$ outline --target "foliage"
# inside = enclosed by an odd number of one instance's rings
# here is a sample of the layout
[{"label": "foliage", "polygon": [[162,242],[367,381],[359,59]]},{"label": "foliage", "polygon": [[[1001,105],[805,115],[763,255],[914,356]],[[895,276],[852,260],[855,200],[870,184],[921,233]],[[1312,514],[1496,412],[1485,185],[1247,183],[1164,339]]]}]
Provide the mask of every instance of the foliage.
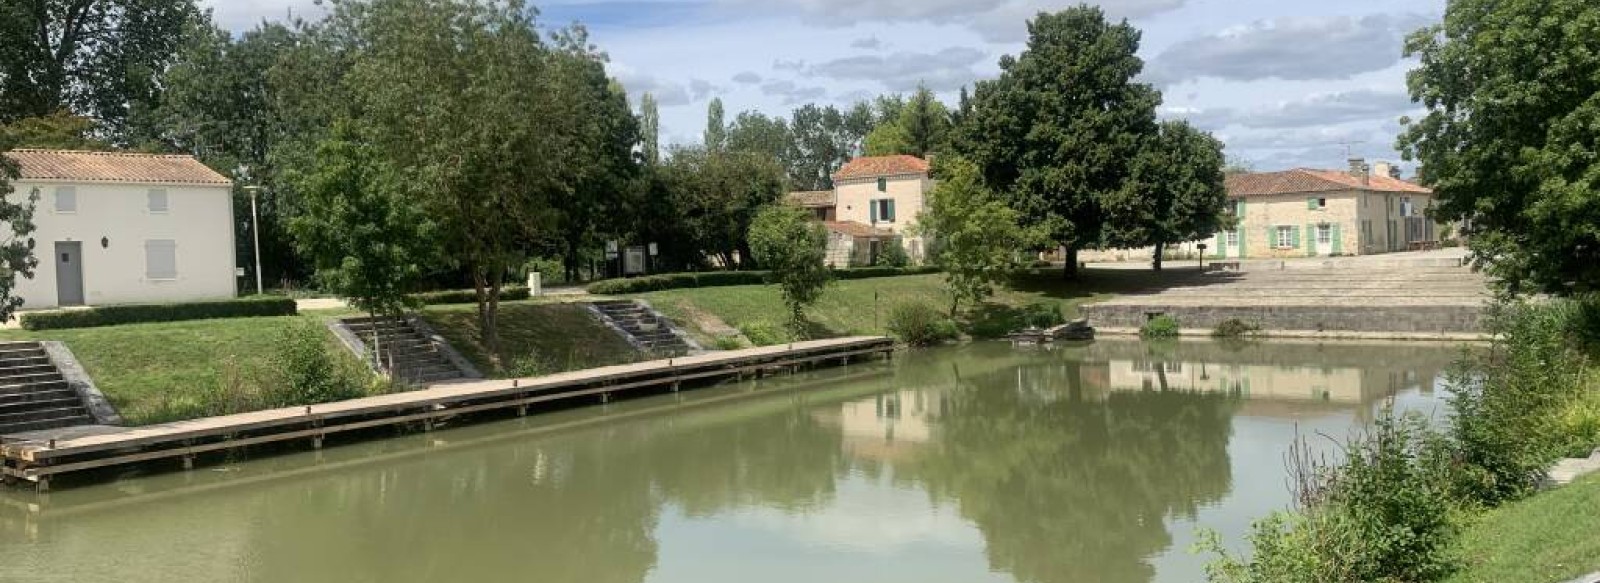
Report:
[{"label": "foliage", "polygon": [[364,380],[353,376],[341,368],[331,349],[332,341],[326,328],[313,320],[301,320],[282,330],[278,336],[271,362],[273,374],[280,380],[280,384],[266,395],[266,407],[286,407],[331,402],[362,397],[364,393]]},{"label": "foliage", "polygon": [[778,201],[785,191],[783,169],[777,162],[763,155],[749,152],[714,151],[692,148],[677,148],[656,174],[657,189],[643,204],[640,226],[650,241],[666,242],[664,253],[684,257],[677,263],[689,263],[687,267],[702,268],[706,256],[716,257],[723,265],[751,269],[756,264],[747,239],[752,221],[759,210]]},{"label": "foliage", "polygon": [[902,242],[897,240],[888,242],[880,251],[873,266],[880,267],[905,268],[910,264],[910,259]]},{"label": "foliage", "polygon": [[1224,210],[1227,205],[1227,190],[1224,182],[1222,144],[1208,133],[1196,129],[1184,121],[1168,121],[1160,124],[1158,133],[1148,139],[1131,164],[1130,174],[1122,189],[1107,198],[1105,211],[1109,221],[1105,228],[1107,245],[1114,248],[1155,247],[1153,267],[1159,271],[1169,244],[1205,239],[1224,228]]},{"label": "foliage", "polygon": [[517,303],[504,306],[500,321],[501,351],[498,359],[492,359],[487,351],[479,320],[472,305],[435,306],[423,309],[420,314],[434,331],[446,340],[482,372],[497,378],[532,375],[519,373],[552,373],[636,362],[640,352],[614,331],[595,319],[580,303]]},{"label": "foliage", "polygon": [[791,339],[790,332],[786,332],[786,327],[775,324],[769,321],[756,321],[741,324],[738,329],[753,345],[758,347],[769,346],[785,343]]},{"label": "foliage", "polygon": [[995,285],[1004,282],[1009,273],[1019,267],[1019,252],[1032,246],[1039,237],[1019,226],[1019,214],[983,186],[976,166],[962,159],[940,160],[940,180],[929,197],[930,201],[916,228],[940,241],[940,250],[934,263],[945,272],[951,298],[950,316],[954,317],[961,303],[975,304],[993,295]]},{"label": "foliage", "polygon": [[805,210],[785,205],[772,205],[761,211],[752,222],[749,235],[750,246],[758,261],[769,269],[771,280],[780,287],[785,304],[789,311],[788,325],[797,337],[804,338],[807,333],[806,308],[817,301],[832,280],[832,274],[825,264],[827,236],[823,227],[810,219]]},{"label": "foliage", "polygon": [[9,124],[0,125],[0,144],[8,144],[15,148],[29,148],[103,151],[111,149],[110,145],[93,137],[96,130],[96,121],[86,117],[75,115],[66,110],[61,110],[46,116],[20,119]]},{"label": "foliage", "polygon": [[26,194],[13,198],[14,188],[11,181],[17,177],[17,170],[12,162],[2,154],[8,149],[4,136],[0,136],[0,223],[5,223],[8,233],[0,232],[0,322],[9,321],[17,309],[23,305],[23,298],[14,294],[17,276],[32,278],[39,261],[33,251],[30,236],[36,229],[33,218],[39,196],[38,189],[32,189]]},{"label": "foliage", "polygon": [[314,263],[317,279],[324,289],[346,299],[351,306],[372,315],[397,316],[418,305],[408,293],[436,253],[432,222],[405,191],[404,183],[355,132],[342,127],[317,148],[316,165],[298,178],[305,212],[291,222],[290,229],[302,254]]},{"label": "foliage", "polygon": [[[710,272],[665,274],[623,279],[608,280],[594,283],[587,286],[588,293],[596,295],[625,295],[673,289],[753,285],[761,285],[771,280],[771,274],[765,271],[716,271]],[[834,278],[840,280],[853,280],[928,274],[940,272],[936,267],[911,267],[905,268],[874,267],[837,270],[832,272]]]},{"label": "foliage", "polygon": [[720,97],[713,97],[708,106],[707,126],[703,136],[702,145],[706,150],[714,152],[725,150],[728,144],[728,139],[724,105]]},{"label": "foliage", "polygon": [[913,302],[896,304],[891,310],[885,327],[903,343],[913,346],[931,346],[959,338],[959,330],[954,321],[929,304]]},{"label": "foliage", "polygon": [[[465,289],[467,290],[447,290],[417,293],[410,295],[412,299],[420,305],[436,305],[473,304],[477,302],[477,290]],[[530,292],[528,288],[520,286],[508,286],[502,290],[502,300],[507,301],[518,301],[530,299]]]},{"label": "foliage", "polygon": [[1010,206],[1018,211],[1024,224],[1044,228],[1051,240],[1067,249],[1066,276],[1074,276],[1078,271],[1077,251],[1103,244],[1103,227],[1108,221],[1105,205],[1126,189],[1134,160],[1157,130],[1155,109],[1161,97],[1150,85],[1134,82],[1144,66],[1137,54],[1141,33],[1128,23],[1110,24],[1100,8],[1083,5],[1055,13],[1042,13],[1029,23],[1028,46],[1019,57],[1002,57],[1000,78],[977,83],[971,110],[956,138],[956,151],[978,164],[985,186],[1008,197]]},{"label": "foliage", "polygon": [[652,165],[660,162],[660,122],[659,105],[653,94],[646,92],[640,97],[640,106],[639,123],[642,141],[642,145],[645,162]]},{"label": "foliage", "polygon": [[1140,336],[1149,339],[1164,338],[1174,338],[1180,336],[1181,326],[1177,319],[1169,315],[1161,314],[1150,319],[1140,330]]},{"label": "foliage", "polygon": [[1398,142],[1406,159],[1420,161],[1422,182],[1434,189],[1440,203],[1434,210],[1439,220],[1462,222],[1476,261],[1510,289],[1563,294],[1600,289],[1600,160],[1594,147],[1600,124],[1600,12],[1590,0],[1458,0],[1448,3],[1443,22],[1419,31],[1408,39],[1405,55],[1421,59],[1419,67],[1409,74],[1410,95],[1428,109],[1422,119],[1408,120]]},{"label": "foliage", "polygon": [[879,156],[903,154],[925,158],[944,149],[948,144],[951,127],[950,112],[925,85],[920,85],[907,102],[898,109],[898,114],[890,121],[880,124],[865,137],[864,148],[868,156]]},{"label": "foliage", "polygon": [[1260,326],[1242,321],[1238,319],[1228,319],[1218,324],[1212,332],[1212,336],[1222,338],[1235,338],[1254,334],[1260,331]]},{"label": "foliage", "polygon": [[1600,524],[1600,506],[1594,503],[1600,499],[1600,474],[1591,474],[1563,487],[1489,511],[1465,527],[1460,537],[1457,554],[1465,559],[1462,569],[1448,579],[1448,583],[1538,583],[1579,580],[1585,575],[1600,570],[1600,537],[1593,536],[1595,524]]},{"label": "foliage", "polygon": [[138,118],[150,109],[160,96],[160,74],[172,61],[184,29],[201,14],[193,0],[103,0],[92,2],[69,0],[40,0],[0,4],[0,125],[25,118],[49,116],[64,109],[97,120],[117,144],[138,142]]},{"label": "foliage", "polygon": [[716,350],[723,351],[737,350],[745,348],[745,343],[735,336],[719,336],[714,339],[714,345]]},{"label": "foliage", "polygon": [[109,326],[137,323],[160,322],[222,318],[244,318],[295,315],[297,311],[295,300],[289,298],[272,296],[258,296],[238,299],[166,304],[138,304],[114,305],[58,312],[34,312],[21,315],[21,326],[28,330],[47,330]]},{"label": "foliage", "polygon": [[1018,331],[1031,328],[1040,329],[1048,329],[1065,323],[1066,319],[1062,313],[1060,304],[1055,302],[1035,302],[1017,307],[989,303],[983,304],[970,311],[967,317],[966,332],[975,339],[992,339],[1001,338]]}]

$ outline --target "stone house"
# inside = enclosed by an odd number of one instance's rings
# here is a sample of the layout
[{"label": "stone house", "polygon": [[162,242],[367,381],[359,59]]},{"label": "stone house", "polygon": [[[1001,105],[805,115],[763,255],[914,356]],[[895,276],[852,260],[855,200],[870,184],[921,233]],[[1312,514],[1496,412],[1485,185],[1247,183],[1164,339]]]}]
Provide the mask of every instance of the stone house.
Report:
[{"label": "stone house", "polygon": [[926,257],[926,237],[912,235],[910,231],[925,208],[927,197],[933,186],[928,161],[912,156],[858,157],[843,166],[834,176],[835,189],[831,191],[797,192],[788,195],[786,202],[806,209],[830,231],[828,256],[831,266],[871,265],[885,245],[900,244],[913,263],[922,263]]},{"label": "stone house", "polygon": [[10,199],[17,201],[38,196],[33,217],[36,228],[27,241],[39,261],[33,278],[17,277],[16,290],[26,309],[126,303],[171,302],[234,297],[237,287],[232,182],[190,156],[102,152],[20,149],[3,153],[20,170]]},{"label": "stone house", "polygon": [[1298,169],[1277,172],[1236,174],[1226,179],[1233,216],[1239,218],[1237,228],[1217,234],[1207,242],[1207,256],[1218,259],[1317,257],[1374,254],[1437,247],[1447,229],[1428,216],[1435,201],[1431,190],[1399,178],[1398,168],[1379,162],[1375,170],[1360,159],[1351,159],[1349,171]]}]

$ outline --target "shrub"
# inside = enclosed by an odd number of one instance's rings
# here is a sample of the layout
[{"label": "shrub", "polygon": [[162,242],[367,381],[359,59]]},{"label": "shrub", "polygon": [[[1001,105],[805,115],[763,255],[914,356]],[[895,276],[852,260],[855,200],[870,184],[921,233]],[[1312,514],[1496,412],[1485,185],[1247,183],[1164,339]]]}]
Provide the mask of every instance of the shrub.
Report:
[{"label": "shrub", "polygon": [[1229,319],[1218,324],[1211,334],[1215,337],[1224,338],[1235,338],[1250,335],[1260,331],[1260,327],[1256,325],[1248,323],[1238,319]]},{"label": "shrub", "polygon": [[[425,305],[475,304],[478,300],[476,290],[466,289],[468,290],[445,290],[413,294],[412,298]],[[531,294],[525,286],[507,286],[502,288],[501,301],[517,301],[529,299]]]},{"label": "shrub", "polygon": [[266,405],[274,407],[286,407],[330,402],[361,397],[365,394],[366,381],[357,369],[336,358],[335,347],[325,327],[315,321],[307,320],[290,325],[282,331],[275,345],[275,351],[270,360],[276,379],[266,390]]},{"label": "shrub", "polygon": [[[765,271],[717,271],[713,272],[662,274],[625,279],[614,279],[592,283],[586,289],[591,295],[627,295],[674,289],[770,284],[770,273]],[[833,277],[839,280],[852,280],[938,273],[938,269],[931,267],[867,267],[832,271]]]},{"label": "shrub", "polygon": [[504,371],[507,376],[514,378],[525,378],[542,376],[551,373],[555,368],[542,359],[535,355],[525,355],[513,359]]},{"label": "shrub", "polygon": [[287,316],[298,314],[294,299],[275,296],[254,296],[245,298],[187,303],[114,305],[78,310],[22,314],[21,326],[28,331],[109,326],[128,324],[224,318]]},{"label": "shrub", "polygon": [[1150,319],[1140,330],[1140,335],[1145,338],[1177,338],[1180,334],[1180,325],[1176,318],[1163,314]]},{"label": "shrub", "polygon": [[1056,327],[1065,323],[1065,318],[1058,303],[1052,302],[1036,302],[1024,306],[1022,310],[1025,326],[1044,329]]},{"label": "shrub", "polygon": [[904,343],[913,346],[930,346],[959,338],[959,331],[955,323],[937,308],[924,303],[903,303],[892,308],[886,324],[887,329]]},{"label": "shrub", "polygon": [[755,346],[770,346],[789,342],[790,338],[782,326],[768,321],[757,321],[740,324],[737,329]]},{"label": "shrub", "polygon": [[743,349],[745,345],[740,339],[734,336],[720,336],[714,339],[714,345],[717,350],[727,351]]},{"label": "shrub", "polygon": [[903,268],[909,265],[910,259],[902,243],[898,241],[891,241],[885,245],[876,258],[875,266],[884,267]]}]

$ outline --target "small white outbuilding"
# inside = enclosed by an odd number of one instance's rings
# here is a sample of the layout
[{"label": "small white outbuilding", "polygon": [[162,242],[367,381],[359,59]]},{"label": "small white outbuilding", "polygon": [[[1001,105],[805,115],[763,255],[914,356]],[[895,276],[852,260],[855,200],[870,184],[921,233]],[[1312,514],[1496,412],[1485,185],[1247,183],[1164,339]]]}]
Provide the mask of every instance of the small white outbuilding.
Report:
[{"label": "small white outbuilding", "polygon": [[[232,182],[190,156],[127,153],[21,149],[4,153],[21,171],[10,199],[14,201],[37,195],[34,219],[37,230],[28,237],[39,264],[32,279],[18,277],[16,290],[24,300],[23,310],[68,306],[175,302],[234,297],[237,287]],[[0,236],[10,235],[10,229],[2,228]]]}]

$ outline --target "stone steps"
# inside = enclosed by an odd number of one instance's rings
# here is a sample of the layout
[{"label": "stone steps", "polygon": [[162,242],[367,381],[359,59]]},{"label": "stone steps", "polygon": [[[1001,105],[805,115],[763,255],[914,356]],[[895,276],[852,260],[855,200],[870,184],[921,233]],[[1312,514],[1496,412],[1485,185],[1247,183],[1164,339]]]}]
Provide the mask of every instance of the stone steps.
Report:
[{"label": "stone steps", "polygon": [[0,434],[92,424],[94,420],[88,411],[81,397],[67,382],[48,356],[42,345],[36,342],[0,343]]},{"label": "stone steps", "polygon": [[673,328],[671,322],[660,317],[640,303],[626,300],[595,301],[592,305],[600,317],[628,339],[630,343],[644,351],[656,355],[679,355],[691,353],[695,348],[687,343]]},{"label": "stone steps", "polygon": [[396,379],[411,385],[421,385],[470,378],[469,373],[461,369],[448,357],[435,340],[422,332],[409,320],[375,319],[369,318],[348,318],[339,322],[362,343],[368,355],[373,353],[373,336],[376,332],[379,355]]}]

